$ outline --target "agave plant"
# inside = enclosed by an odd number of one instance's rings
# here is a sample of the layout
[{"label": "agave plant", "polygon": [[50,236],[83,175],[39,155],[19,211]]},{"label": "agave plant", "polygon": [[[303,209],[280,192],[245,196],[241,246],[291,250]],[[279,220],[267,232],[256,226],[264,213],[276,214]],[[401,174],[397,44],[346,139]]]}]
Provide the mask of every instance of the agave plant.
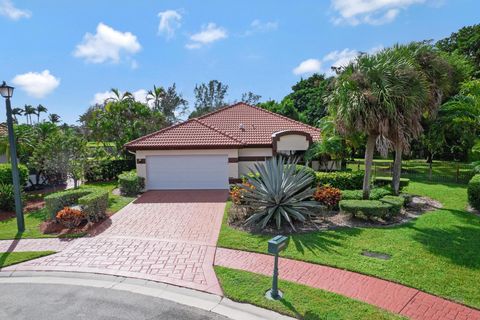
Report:
[{"label": "agave plant", "polygon": [[312,196],[315,189],[311,187],[313,178],[305,169],[297,170],[296,165],[297,161],[290,160],[286,161],[280,156],[268,160],[263,163],[255,164],[256,171],[251,171],[252,174],[248,175],[247,179],[248,185],[243,187],[244,191],[244,200],[253,213],[246,221],[247,224],[251,224],[260,223],[261,229],[265,228],[270,221],[274,220],[279,230],[284,220],[288,222],[294,231],[295,229],[293,222],[294,220],[302,222],[311,214],[311,210],[319,206],[318,202],[309,200]]}]

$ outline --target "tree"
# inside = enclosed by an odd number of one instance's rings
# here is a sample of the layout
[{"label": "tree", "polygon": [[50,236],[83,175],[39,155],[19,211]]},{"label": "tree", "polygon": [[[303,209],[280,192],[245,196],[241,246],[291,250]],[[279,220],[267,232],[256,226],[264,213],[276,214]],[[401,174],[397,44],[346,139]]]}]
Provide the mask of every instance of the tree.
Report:
[{"label": "tree", "polygon": [[58,114],[52,113],[48,116],[50,122],[54,124],[59,123],[61,118]]},{"label": "tree", "polygon": [[40,122],[40,117],[41,113],[45,113],[49,110],[47,108],[40,104],[36,107],[35,115],[36,113],[37,117],[37,123]]},{"label": "tree", "polygon": [[257,105],[258,104],[260,99],[261,99],[261,95],[255,94],[251,92],[247,92],[242,94],[241,101],[247,104],[253,105]]},{"label": "tree", "polygon": [[161,105],[161,102],[165,96],[165,91],[163,87],[156,87],[154,84],[153,90],[149,90],[146,97],[147,102],[153,101],[153,108],[158,111],[162,111],[160,109]]},{"label": "tree", "polygon": [[343,134],[349,134],[353,132],[364,133],[367,138],[365,154],[365,172],[363,184],[363,198],[368,200],[370,192],[371,171],[375,146],[383,153],[387,152],[389,145],[388,137],[390,132],[389,127],[391,119],[395,117],[399,102],[405,99],[403,93],[406,83],[405,74],[414,71],[407,60],[392,59],[391,55],[381,53],[373,55],[365,54],[359,56],[345,67],[341,69],[339,75],[334,81],[334,88],[329,100],[330,108],[335,117],[337,129]]},{"label": "tree", "polygon": [[300,120],[301,115],[298,111],[294,106],[294,103],[292,99],[288,96],[283,99],[281,103],[277,103],[276,101],[272,100],[267,101],[263,103],[259,103],[258,106],[265,109],[279,114],[290,118],[296,120]]},{"label": "tree", "polygon": [[12,108],[12,113],[13,119],[15,123],[18,123],[18,119],[17,116],[21,116],[23,114],[23,110],[24,109],[16,107],[18,108]]},{"label": "tree", "polygon": [[158,104],[157,111],[161,112],[165,117],[166,124],[169,125],[173,124],[178,121],[178,117],[183,115],[188,105],[188,101],[184,99],[182,95],[176,91],[176,85],[175,82],[172,86],[168,87],[166,91],[162,88],[163,92],[160,92],[159,88],[154,87],[154,91],[157,90]]},{"label": "tree", "polygon": [[464,27],[453,33],[448,37],[437,42],[436,45],[440,50],[450,53],[456,53],[460,54],[464,56],[468,59],[473,62],[476,70],[476,77],[480,76],[480,23],[475,25],[469,26]]},{"label": "tree", "polygon": [[27,120],[27,124],[32,124],[32,120],[31,117],[32,115],[36,115],[36,108],[30,105],[25,105],[23,110],[23,114],[24,114]]},{"label": "tree", "polygon": [[121,93],[118,89],[114,88],[112,88],[111,91],[112,94],[113,92],[113,96],[105,100],[105,103],[112,102],[121,102],[125,101],[132,100],[134,99],[133,94],[127,91],[123,93]]},{"label": "tree", "polygon": [[195,86],[194,90],[195,100],[195,109],[189,117],[190,118],[197,117],[222,107],[226,104],[224,100],[228,90],[228,86],[217,80],[211,80],[207,84],[203,83]]}]

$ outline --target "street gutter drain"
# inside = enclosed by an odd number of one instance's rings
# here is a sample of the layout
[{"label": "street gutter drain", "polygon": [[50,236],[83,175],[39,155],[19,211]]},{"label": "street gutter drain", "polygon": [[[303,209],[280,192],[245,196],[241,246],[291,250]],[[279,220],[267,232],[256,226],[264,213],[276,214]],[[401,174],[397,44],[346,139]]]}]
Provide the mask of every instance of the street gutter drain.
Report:
[{"label": "street gutter drain", "polygon": [[391,255],[383,253],[370,251],[366,250],[364,250],[361,254],[364,256],[380,259],[384,260],[388,260],[391,259]]}]

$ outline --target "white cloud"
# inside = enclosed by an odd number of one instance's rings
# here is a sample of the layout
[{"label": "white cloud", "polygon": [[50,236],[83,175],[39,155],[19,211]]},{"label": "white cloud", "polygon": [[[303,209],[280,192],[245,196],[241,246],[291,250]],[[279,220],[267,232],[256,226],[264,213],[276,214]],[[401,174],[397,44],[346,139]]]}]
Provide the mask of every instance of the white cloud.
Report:
[{"label": "white cloud", "polygon": [[[112,91],[106,91],[104,92],[100,92],[96,93],[90,103],[93,105],[94,104],[103,104],[107,99],[112,98],[115,96]],[[141,89],[131,92],[134,97],[135,100],[144,103],[148,102],[146,100],[147,90],[143,89]],[[121,91],[118,93],[122,94],[126,91]]]},{"label": "white cloud", "polygon": [[121,59],[122,52],[129,56],[136,53],[142,48],[135,35],[129,32],[120,32],[103,23],[99,23],[95,34],[86,33],[81,43],[77,45],[74,53],[74,57],[83,58],[88,62],[95,63],[111,62],[118,63]]},{"label": "white cloud", "polygon": [[293,69],[293,73],[296,75],[308,74],[318,72],[320,72],[322,66],[321,61],[320,61],[316,59],[308,59],[303,61],[298,65],[298,66]]},{"label": "white cloud", "polygon": [[405,10],[412,5],[417,4],[421,4],[432,0],[331,0],[331,7],[339,14],[332,19],[335,24],[339,24],[346,23],[352,25],[357,25],[363,23],[374,25],[378,25],[392,22],[397,17],[401,10]]},{"label": "white cloud", "polygon": [[256,33],[264,33],[273,31],[277,30],[279,25],[278,22],[271,21],[263,22],[258,19],[256,19],[251,22],[250,27],[245,33],[245,37]]},{"label": "white cloud", "polygon": [[212,43],[219,40],[227,38],[228,36],[226,29],[218,26],[214,23],[209,23],[206,25],[202,26],[201,31],[190,36],[191,42],[186,44],[186,49],[198,49],[204,45]]},{"label": "white cloud", "polygon": [[12,20],[18,20],[22,18],[30,18],[31,16],[32,15],[30,11],[16,8],[12,1],[8,0],[1,0],[0,3],[0,15],[7,17]]},{"label": "white cloud", "polygon": [[42,98],[50,93],[60,85],[60,79],[52,75],[49,70],[45,70],[39,73],[35,72],[30,72],[23,74],[18,75],[13,78],[12,83],[27,92],[27,94],[35,98]]},{"label": "white cloud", "polygon": [[166,10],[158,13],[158,17],[160,17],[160,20],[158,29],[158,33],[164,35],[168,40],[174,36],[176,30],[181,26],[181,22],[182,16],[178,11],[172,10]]}]

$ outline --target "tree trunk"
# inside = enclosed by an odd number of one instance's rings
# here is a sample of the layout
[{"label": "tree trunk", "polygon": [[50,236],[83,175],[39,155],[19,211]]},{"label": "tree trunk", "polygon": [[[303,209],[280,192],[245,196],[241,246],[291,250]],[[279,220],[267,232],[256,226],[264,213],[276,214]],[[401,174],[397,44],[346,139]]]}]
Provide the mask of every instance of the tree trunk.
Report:
[{"label": "tree trunk", "polygon": [[372,135],[369,135],[367,139],[367,143],[365,153],[365,171],[363,185],[363,199],[369,199],[370,191],[370,187],[371,173],[373,158],[376,137]]},{"label": "tree trunk", "polygon": [[392,175],[392,184],[391,186],[393,191],[395,195],[398,195],[400,190],[401,167],[402,163],[402,153],[403,149],[400,143],[396,143],[395,146],[395,156]]}]

